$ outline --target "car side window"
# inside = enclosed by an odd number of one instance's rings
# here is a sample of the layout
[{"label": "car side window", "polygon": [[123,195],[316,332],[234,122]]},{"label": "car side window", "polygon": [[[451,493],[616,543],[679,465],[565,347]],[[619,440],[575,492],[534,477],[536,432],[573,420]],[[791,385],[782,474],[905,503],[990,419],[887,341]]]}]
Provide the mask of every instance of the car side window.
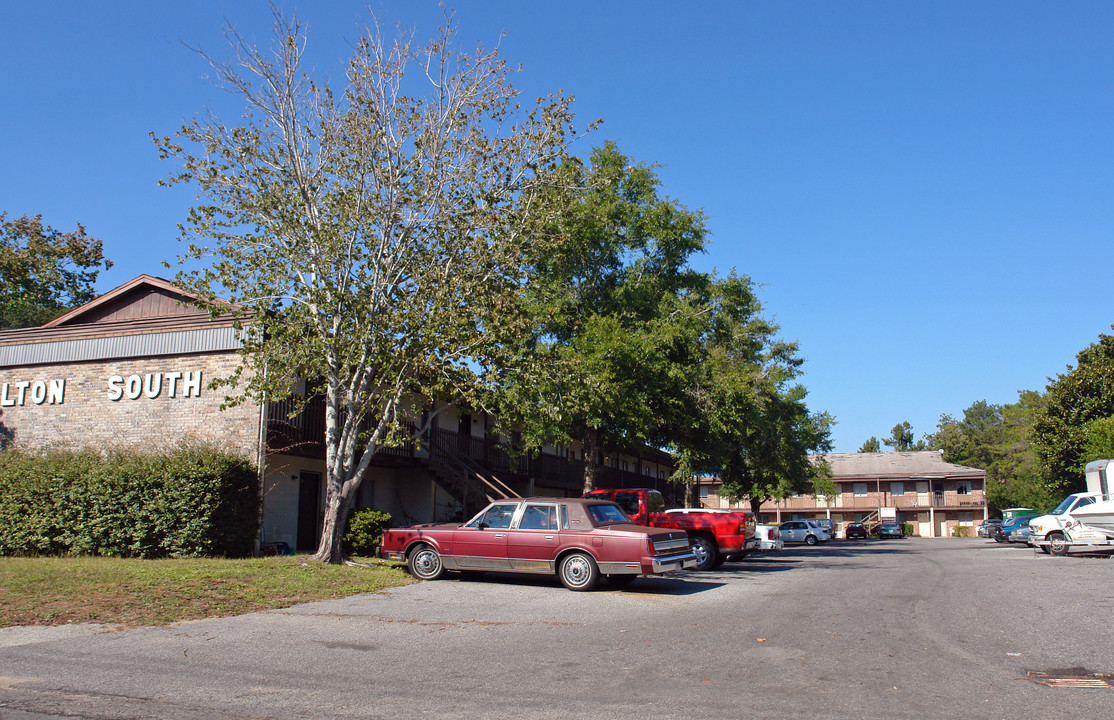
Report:
[{"label": "car side window", "polygon": [[484,513],[479,522],[489,528],[496,529],[509,529],[513,515],[517,508],[517,504],[499,504],[491,507]]},{"label": "car side window", "polygon": [[552,505],[527,504],[518,529],[539,530],[552,530],[557,528],[557,518],[556,507]]}]

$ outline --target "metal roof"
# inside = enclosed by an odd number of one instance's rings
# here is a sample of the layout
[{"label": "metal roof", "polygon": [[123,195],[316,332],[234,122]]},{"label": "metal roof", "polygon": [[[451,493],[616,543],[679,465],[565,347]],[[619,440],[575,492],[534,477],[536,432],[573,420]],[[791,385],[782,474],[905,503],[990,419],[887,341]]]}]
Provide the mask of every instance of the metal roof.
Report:
[{"label": "metal roof", "polygon": [[239,333],[231,325],[156,333],[74,339],[7,345],[0,345],[0,367],[12,367],[51,364],[59,364],[98,360],[177,355],[237,350],[242,344]]}]

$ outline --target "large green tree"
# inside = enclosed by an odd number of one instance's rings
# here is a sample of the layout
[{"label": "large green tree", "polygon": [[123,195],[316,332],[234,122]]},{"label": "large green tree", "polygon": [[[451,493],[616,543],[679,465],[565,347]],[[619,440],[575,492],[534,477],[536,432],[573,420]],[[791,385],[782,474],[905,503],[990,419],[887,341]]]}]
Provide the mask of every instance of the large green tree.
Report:
[{"label": "large green tree", "polygon": [[807,408],[805,388],[797,382],[803,363],[796,344],[778,340],[778,327],[765,318],[749,278],[732,276],[712,281],[700,312],[685,324],[697,331],[691,344],[699,361],[690,368],[684,380],[689,384],[683,413],[673,427],[674,447],[680,460],[677,471],[686,477],[708,474],[720,477],[720,494],[735,501],[748,500],[756,511],[764,501],[800,492],[829,496],[835,491],[827,464],[817,455],[831,451],[830,429],[834,421],[827,413],[814,413]]},{"label": "large green tree", "polygon": [[1049,492],[1043,480],[1038,456],[1030,440],[1033,421],[1044,402],[1044,397],[1035,391],[1021,391],[1017,403],[998,405],[979,400],[966,409],[961,420],[945,414],[940,419],[937,432],[930,437],[931,444],[942,451],[947,462],[983,469],[987,472],[986,495],[992,513],[996,513],[1007,507],[1023,506],[1038,509],[1048,508],[1059,499]]},{"label": "large green tree", "polygon": [[275,10],[275,40],[268,51],[229,29],[231,61],[204,54],[217,85],[241,99],[244,110],[231,125],[210,113],[191,120],[172,137],[154,138],[163,156],[181,164],[171,183],[190,183],[203,199],[181,227],[189,247],[183,259],[204,261],[204,269],[179,273],[179,282],[205,298],[227,297],[252,313],[252,332],[246,333],[237,399],[289,396],[292,378],[302,376],[320,384],[326,407],[324,523],[315,559],[341,562],[341,538],[352,501],[377,451],[405,439],[408,424],[427,411],[425,428],[447,406],[481,402],[480,391],[521,325],[513,315],[513,296],[524,283],[522,262],[532,240],[526,232],[539,195],[572,134],[570,100],[558,94],[523,104],[497,51],[460,48],[451,16],[429,42],[418,42],[410,31],[383,34],[375,23],[355,43],[340,87],[313,80],[303,66],[307,40],[302,23]]},{"label": "large green tree", "polygon": [[1045,471],[1046,483],[1050,491],[1063,494],[1085,489],[1083,469],[1087,462],[1098,459],[1112,448],[1105,440],[1111,420],[1114,416],[1114,336],[1102,334],[1097,341],[1077,354],[1075,367],[1069,366],[1066,372],[1058,375],[1047,387],[1046,402],[1033,423],[1033,440]]},{"label": "large green tree", "polygon": [[70,310],[95,298],[94,284],[100,271],[111,269],[112,263],[103,256],[102,241],[89,236],[79,223],[73,231],[63,232],[44,223],[41,215],[9,219],[6,213],[0,212],[0,330],[39,326]]},{"label": "large green tree", "polygon": [[520,299],[535,331],[519,349],[519,364],[502,378],[499,417],[508,426],[521,430],[527,445],[582,443],[585,462],[584,491],[594,488],[604,449],[667,444],[671,420],[679,414],[687,370],[696,364],[693,320],[702,313],[710,278],[689,268],[688,259],[704,247],[706,232],[702,215],[662,195],[655,167],[632,161],[611,142],[593,150],[587,161],[571,157],[554,172],[551,190],[538,201],[544,210],[530,229],[537,241],[526,261],[531,279]]}]

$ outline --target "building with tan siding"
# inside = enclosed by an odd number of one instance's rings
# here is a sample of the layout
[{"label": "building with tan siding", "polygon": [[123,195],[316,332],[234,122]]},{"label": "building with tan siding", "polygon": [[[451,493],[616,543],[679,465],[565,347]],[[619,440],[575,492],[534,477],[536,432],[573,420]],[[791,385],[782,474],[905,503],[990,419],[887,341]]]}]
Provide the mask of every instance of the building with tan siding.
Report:
[{"label": "building with tan siding", "polygon": [[[950,537],[960,528],[971,528],[967,532],[973,535],[975,527],[987,518],[986,471],[944,462],[941,450],[908,452],[827,454],[821,457],[830,464],[838,492],[833,497],[796,495],[784,500],[763,502],[759,511],[759,522],[775,524],[788,520],[826,518],[831,520],[840,535],[846,522],[869,522],[885,519],[911,524],[915,534],[924,537]],[[708,507],[732,507],[728,499],[717,496],[718,482],[714,477],[699,480],[701,502]]]}]

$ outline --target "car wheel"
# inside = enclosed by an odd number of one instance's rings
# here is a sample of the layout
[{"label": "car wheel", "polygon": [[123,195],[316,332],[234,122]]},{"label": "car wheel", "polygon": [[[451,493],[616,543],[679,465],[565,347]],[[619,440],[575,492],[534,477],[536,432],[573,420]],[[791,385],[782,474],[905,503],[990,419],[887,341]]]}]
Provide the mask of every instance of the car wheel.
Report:
[{"label": "car wheel", "polygon": [[806,536],[805,540],[806,544],[811,545],[817,545],[817,540],[816,536],[810,534]]},{"label": "car wheel", "polygon": [[631,584],[638,576],[634,574],[613,574],[605,576],[608,584],[617,588],[622,588]]},{"label": "car wheel", "polygon": [[593,558],[585,553],[577,552],[566,556],[560,561],[558,574],[563,585],[570,590],[585,591],[594,587],[599,578],[599,570]]},{"label": "car wheel", "polygon": [[422,580],[434,580],[439,578],[444,574],[445,570],[438,552],[431,546],[427,544],[421,544],[412,551],[408,558],[408,568],[413,577]]},{"label": "car wheel", "polygon": [[1049,543],[1049,551],[1052,555],[1061,556],[1068,554],[1069,545],[1065,536],[1061,533],[1051,533],[1048,537]]},{"label": "car wheel", "polygon": [[713,569],[716,565],[719,555],[718,548],[715,542],[705,536],[699,535],[691,536],[691,545],[694,552],[696,553],[698,561],[694,569],[702,571]]}]

